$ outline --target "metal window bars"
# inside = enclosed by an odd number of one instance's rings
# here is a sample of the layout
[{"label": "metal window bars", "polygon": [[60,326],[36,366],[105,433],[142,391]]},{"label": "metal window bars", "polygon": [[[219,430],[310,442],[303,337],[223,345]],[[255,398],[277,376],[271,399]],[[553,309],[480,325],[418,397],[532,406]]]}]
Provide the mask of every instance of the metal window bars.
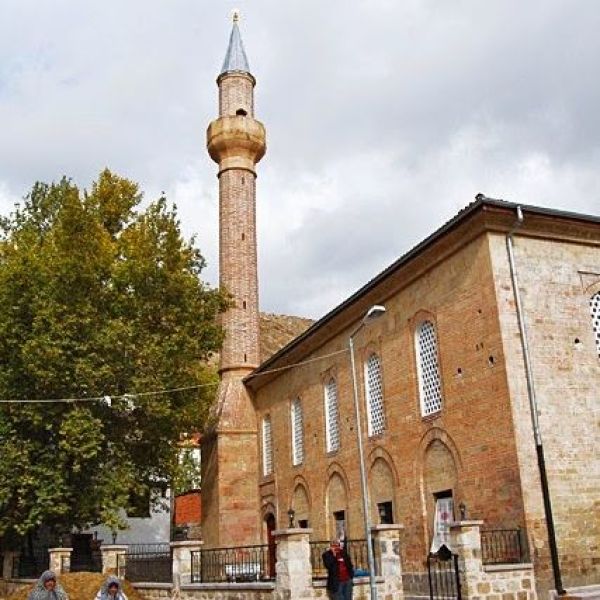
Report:
[{"label": "metal window bars", "polygon": [[524,531],[520,528],[514,529],[503,529],[481,530],[481,540],[482,560],[483,564],[510,564],[523,563],[529,561],[527,543]]},{"label": "metal window bars", "polygon": [[273,580],[275,575],[273,567],[275,559],[275,547],[267,545],[252,545],[248,546],[226,548],[204,549],[191,552],[191,583],[200,583],[239,582],[258,581],[268,581]]}]

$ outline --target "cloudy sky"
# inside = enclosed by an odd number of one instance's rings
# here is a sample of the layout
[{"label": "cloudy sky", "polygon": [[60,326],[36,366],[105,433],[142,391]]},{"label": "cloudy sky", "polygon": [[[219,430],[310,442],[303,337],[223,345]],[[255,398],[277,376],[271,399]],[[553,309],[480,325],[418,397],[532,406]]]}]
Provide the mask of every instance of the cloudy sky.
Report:
[{"label": "cloudy sky", "polygon": [[262,310],[319,317],[483,192],[490,197],[600,214],[600,4],[595,0],[188,0],[0,0],[0,210],[5,213],[37,180],[52,181],[65,174],[87,187],[104,166],[139,182],[149,199],[163,191],[177,204],[186,234],[197,233],[200,247],[208,259],[207,280],[217,282],[217,170],[205,152],[205,128],[217,112],[215,79],[226,51],[232,8],[241,8],[243,37],[256,84],[257,117],[267,125],[268,153],[259,166],[258,211],[261,300]]}]

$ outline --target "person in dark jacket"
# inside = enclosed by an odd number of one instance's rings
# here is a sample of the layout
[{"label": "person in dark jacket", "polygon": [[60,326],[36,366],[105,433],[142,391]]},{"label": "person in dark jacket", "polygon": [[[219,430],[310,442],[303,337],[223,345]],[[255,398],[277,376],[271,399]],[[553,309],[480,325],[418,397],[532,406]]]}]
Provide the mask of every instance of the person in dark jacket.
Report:
[{"label": "person in dark jacket", "polygon": [[354,568],[351,560],[345,548],[341,546],[340,541],[336,539],[331,542],[330,547],[322,556],[323,563],[327,571],[327,589],[332,600],[352,600]]}]

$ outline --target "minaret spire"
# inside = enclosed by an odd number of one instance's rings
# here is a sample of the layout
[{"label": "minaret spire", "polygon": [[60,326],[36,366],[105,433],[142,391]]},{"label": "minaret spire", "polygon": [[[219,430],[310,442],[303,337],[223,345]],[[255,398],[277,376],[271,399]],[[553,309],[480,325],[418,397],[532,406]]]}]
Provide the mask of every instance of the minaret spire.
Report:
[{"label": "minaret spire", "polygon": [[219,257],[220,285],[230,294],[232,305],[221,317],[225,335],[220,355],[220,383],[215,406],[213,427],[203,436],[202,455],[203,509],[202,537],[208,547],[239,546],[257,543],[259,538],[258,461],[257,421],[253,404],[243,380],[259,363],[259,323],[256,224],[256,165],[266,151],[266,137],[264,125],[254,118],[254,78],[250,73],[238,26],[239,16],[234,15],[233,24],[223,68],[217,79],[219,91],[219,117],[210,124],[207,131],[207,149],[212,159],[218,163],[219,193]]},{"label": "minaret spire", "polygon": [[229,43],[225,58],[221,70],[221,74],[236,71],[250,73],[250,68],[243,44],[238,24],[240,19],[240,14],[237,9],[233,11],[232,18],[233,24],[230,36]]}]

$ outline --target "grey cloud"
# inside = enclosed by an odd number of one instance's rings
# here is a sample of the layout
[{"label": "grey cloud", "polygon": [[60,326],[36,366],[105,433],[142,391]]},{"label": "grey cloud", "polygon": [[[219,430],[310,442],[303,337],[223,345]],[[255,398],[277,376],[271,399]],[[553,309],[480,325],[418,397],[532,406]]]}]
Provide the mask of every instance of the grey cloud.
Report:
[{"label": "grey cloud", "polygon": [[243,10],[242,33],[257,85],[257,116],[267,125],[269,149],[259,168],[258,195],[259,248],[262,306],[267,310],[319,316],[444,222],[477,193],[595,213],[600,205],[600,131],[598,70],[600,15],[595,0],[462,1],[423,0],[291,1],[137,0],[46,3],[33,0],[5,0],[0,32],[0,206],[4,210],[38,179],[53,180],[65,173],[86,186],[104,165],[140,182],[149,199],[164,190],[178,205],[186,233],[196,233],[209,262],[206,276],[217,282],[217,185],[214,167],[204,149],[205,127],[216,114],[216,76],[224,54],[229,31],[228,14],[237,4]]}]

